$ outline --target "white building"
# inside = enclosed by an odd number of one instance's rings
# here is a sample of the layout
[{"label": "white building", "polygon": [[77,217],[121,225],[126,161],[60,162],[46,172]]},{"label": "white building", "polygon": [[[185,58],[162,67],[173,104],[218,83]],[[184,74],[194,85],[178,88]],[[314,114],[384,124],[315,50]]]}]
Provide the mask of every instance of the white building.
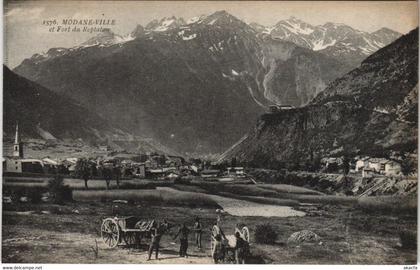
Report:
[{"label": "white building", "polygon": [[3,165],[6,172],[23,173],[23,172],[30,173],[43,173],[44,171],[44,164],[42,160],[36,159],[23,159],[9,158],[5,158],[3,162],[4,165]]},{"label": "white building", "polygon": [[356,161],[355,170],[357,172],[362,171],[364,167],[365,168],[368,168],[369,164],[369,158],[367,157],[363,157],[365,158],[361,158]]},{"label": "white building", "polygon": [[[363,175],[369,174],[370,175],[374,173],[387,175],[388,176],[393,176],[400,175],[401,173],[401,166],[398,162],[384,158],[369,158],[365,157],[367,158],[362,158],[357,160],[356,162],[356,166],[355,170],[360,172],[361,170]],[[366,173],[363,171],[366,170]]]},{"label": "white building", "polygon": [[377,173],[380,173],[384,171],[385,169],[385,165],[388,161],[387,159],[383,158],[370,158],[368,161],[368,167]]},{"label": "white building", "polygon": [[229,175],[244,176],[245,174],[244,167],[228,167],[227,170],[227,174]]},{"label": "white building", "polygon": [[401,165],[398,163],[394,161],[389,161],[385,164],[384,173],[384,174],[389,176],[396,175],[400,175],[401,173]]}]

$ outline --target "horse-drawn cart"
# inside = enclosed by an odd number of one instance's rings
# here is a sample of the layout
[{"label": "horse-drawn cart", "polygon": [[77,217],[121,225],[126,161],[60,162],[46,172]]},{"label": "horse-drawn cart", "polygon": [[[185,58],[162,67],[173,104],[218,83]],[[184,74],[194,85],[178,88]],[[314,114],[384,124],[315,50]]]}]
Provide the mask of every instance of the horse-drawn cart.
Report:
[{"label": "horse-drawn cart", "polygon": [[[234,255],[236,244],[236,237],[235,235],[238,231],[240,236],[247,244],[249,249],[250,238],[250,234],[249,230],[247,226],[241,226],[241,228],[238,226],[235,227],[234,235],[224,235],[223,231],[218,225],[214,225],[212,229],[211,236],[211,254],[213,259],[216,264],[221,261],[225,262],[230,261],[234,261]],[[249,250],[245,251],[249,253]]]},{"label": "horse-drawn cart", "polygon": [[139,245],[142,238],[149,238],[151,233],[150,232],[155,224],[154,220],[145,221],[133,216],[129,216],[125,217],[104,218],[101,227],[101,236],[104,242],[111,248],[115,247],[120,244],[124,241],[126,245]]}]

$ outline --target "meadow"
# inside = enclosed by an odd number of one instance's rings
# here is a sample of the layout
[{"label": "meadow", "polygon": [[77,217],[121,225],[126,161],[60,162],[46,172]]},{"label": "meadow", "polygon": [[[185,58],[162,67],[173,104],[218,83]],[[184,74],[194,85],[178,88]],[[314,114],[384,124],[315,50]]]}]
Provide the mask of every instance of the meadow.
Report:
[{"label": "meadow", "polygon": [[[143,219],[168,219],[171,223],[178,224],[186,222],[191,227],[195,216],[201,217],[205,228],[203,235],[203,244],[205,248],[201,251],[194,248],[191,234],[191,255],[187,263],[212,263],[209,257],[210,229],[219,214],[216,210],[226,206],[228,211],[233,208],[260,205],[262,211],[265,206],[285,208],[292,207],[294,211],[303,212],[305,216],[284,216],[270,217],[258,216],[233,215],[228,212],[223,213],[223,230],[229,235],[237,223],[245,224],[251,229],[251,263],[311,264],[408,264],[416,262],[417,196],[388,196],[362,197],[326,194],[306,188],[283,184],[238,184],[202,181],[198,178],[185,182],[145,180],[122,180],[118,190],[115,181],[111,181],[111,189],[107,190],[104,180],[89,180],[89,190],[84,190],[84,181],[77,179],[65,179],[64,183],[72,189],[73,201],[62,204],[55,204],[49,201],[36,203],[18,202],[3,204],[3,246],[2,261],[6,262],[75,263],[145,263],[147,245],[135,250],[124,246],[110,250],[101,240],[99,230],[103,218],[117,214],[122,215],[133,215]],[[48,196],[47,183],[49,179],[35,178],[3,177],[3,195],[20,190],[24,192],[40,192]],[[308,229],[319,235],[322,240],[318,243],[304,243],[298,246],[289,246],[286,241],[293,232]],[[162,259],[159,263],[184,263],[175,256],[178,247],[168,235],[162,239]],[[255,243],[256,228],[262,224],[270,224],[277,235],[271,244]],[[91,247],[98,242],[99,256],[93,255]],[[127,203],[119,204],[118,212],[114,212],[116,199]],[[56,256],[49,256],[53,251]]]},{"label": "meadow", "polygon": [[[210,182],[197,179],[190,182],[179,184],[173,181],[142,179],[122,180],[118,189],[115,181],[111,181],[110,190],[106,190],[106,184],[104,180],[88,180],[89,190],[85,190],[84,181],[80,179],[64,179],[64,184],[69,186],[73,191],[73,200],[78,201],[93,201],[102,202],[116,200],[126,200],[132,202],[157,205],[193,206],[214,208],[219,206],[208,195],[217,195],[252,202],[285,206],[297,206],[301,203],[327,205],[348,205],[366,211],[396,212],[400,211],[417,212],[417,197],[412,195],[406,196],[372,196],[368,197],[348,196],[339,194],[333,195],[327,195],[321,192],[302,187],[284,184],[237,184],[217,182]],[[49,178],[13,177],[3,177],[3,184],[5,195],[12,190],[20,189],[29,190],[35,188],[45,192]],[[174,190],[155,190],[160,187],[170,187]]]}]

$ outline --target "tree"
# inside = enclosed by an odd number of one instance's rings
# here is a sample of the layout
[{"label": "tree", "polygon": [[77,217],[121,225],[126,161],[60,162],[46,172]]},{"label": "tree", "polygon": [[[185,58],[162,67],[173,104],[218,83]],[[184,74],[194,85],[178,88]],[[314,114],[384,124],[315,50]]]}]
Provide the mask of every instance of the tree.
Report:
[{"label": "tree", "polygon": [[69,174],[69,170],[68,169],[65,165],[61,164],[59,165],[58,165],[57,169],[57,173],[61,175],[67,175]]},{"label": "tree", "polygon": [[416,167],[417,167],[414,161],[407,157],[403,159],[402,158],[401,167],[401,172],[406,176],[414,172]]},{"label": "tree", "polygon": [[110,182],[112,178],[112,172],[110,168],[106,167],[102,167],[102,175],[104,178],[106,182],[107,191],[110,187]]},{"label": "tree", "polygon": [[232,157],[231,161],[231,165],[230,163],[231,167],[236,167],[237,165],[237,161],[236,157]]},{"label": "tree", "polygon": [[83,158],[82,158],[78,160],[75,167],[75,172],[76,176],[82,178],[85,182],[85,188],[88,189],[88,181],[91,176],[91,166],[88,160]]},{"label": "tree", "polygon": [[58,203],[61,204],[65,202],[66,201],[72,201],[72,191],[69,186],[65,185],[64,186],[64,181],[62,176],[58,174],[53,178],[48,181],[48,188],[54,203]]},{"label": "tree", "polygon": [[117,185],[118,190],[120,186],[121,170],[119,166],[114,166],[113,169],[112,173],[113,177],[116,181]]},{"label": "tree", "polygon": [[343,158],[343,162],[342,166],[344,175],[347,175],[349,173],[350,169],[350,160],[348,156],[346,154]]},{"label": "tree", "polygon": [[321,159],[320,155],[315,155],[315,156],[312,162],[312,170],[315,171],[315,172],[320,170],[321,168]]},{"label": "tree", "polygon": [[91,177],[94,177],[98,176],[98,170],[96,166],[95,162],[90,162],[90,173]]}]

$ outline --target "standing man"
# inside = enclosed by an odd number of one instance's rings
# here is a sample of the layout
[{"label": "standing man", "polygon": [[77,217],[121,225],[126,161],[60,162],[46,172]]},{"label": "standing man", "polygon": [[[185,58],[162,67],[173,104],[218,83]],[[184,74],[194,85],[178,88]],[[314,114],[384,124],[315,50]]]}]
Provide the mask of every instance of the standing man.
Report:
[{"label": "standing man", "polygon": [[165,229],[158,221],[152,228],[151,230],[152,236],[151,242],[149,248],[147,261],[149,261],[151,258],[153,251],[154,249],[155,251],[155,259],[158,260],[159,246],[160,241],[162,236],[165,231]]},{"label": "standing man", "polygon": [[236,264],[245,264],[245,260],[248,255],[249,249],[248,242],[247,242],[243,239],[242,238],[239,232],[237,232],[239,231],[235,232],[236,243],[235,248],[235,258]]},{"label": "standing man", "polygon": [[202,248],[201,244],[202,232],[202,225],[200,221],[199,217],[196,217],[194,225],[195,237],[196,244],[199,250],[203,249]]},{"label": "standing man", "polygon": [[188,236],[190,232],[190,230],[186,225],[186,223],[183,223],[178,232],[174,237],[174,241],[179,235],[180,243],[179,257],[188,257],[187,253],[188,245]]}]

